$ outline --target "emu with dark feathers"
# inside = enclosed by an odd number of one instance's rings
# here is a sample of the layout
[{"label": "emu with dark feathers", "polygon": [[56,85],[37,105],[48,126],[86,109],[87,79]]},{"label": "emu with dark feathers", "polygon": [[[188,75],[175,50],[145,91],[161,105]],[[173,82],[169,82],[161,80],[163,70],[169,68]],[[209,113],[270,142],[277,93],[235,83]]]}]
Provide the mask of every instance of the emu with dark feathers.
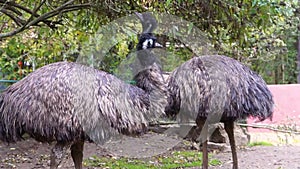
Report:
[{"label": "emu with dark feathers", "polygon": [[[170,75],[168,81],[168,87],[169,91],[167,107],[165,109],[167,116],[177,116],[179,123],[189,122],[189,120],[195,121],[198,127],[198,135],[201,132],[200,138],[203,143],[203,162],[202,168],[207,169],[208,167],[207,139],[209,132],[209,124],[223,122],[226,131],[229,137],[232,152],[233,164],[233,169],[238,169],[238,164],[234,136],[234,120],[241,119],[251,116],[256,117],[261,121],[267,118],[272,118],[274,104],[272,95],[263,79],[256,73],[251,70],[246,66],[234,59],[225,56],[213,55],[211,56],[203,56],[195,57],[184,63],[173,71]],[[149,13],[137,14],[143,26],[143,33],[152,37],[152,33],[157,26],[155,18]],[[147,65],[158,62],[154,54],[138,55],[138,58],[143,64]]]},{"label": "emu with dark feathers", "polygon": [[[153,120],[164,114],[164,108],[167,103],[167,86],[162,76],[160,68],[156,63],[146,67],[135,75],[137,86],[127,84],[111,74],[86,66],[74,63],[66,62],[59,62],[47,65],[33,72],[23,79],[7,88],[0,96],[0,140],[8,143],[12,143],[21,140],[24,133],[28,133],[32,137],[41,142],[51,142],[55,140],[56,144],[51,152],[50,161],[50,168],[53,169],[57,168],[64,156],[66,150],[70,148],[72,156],[76,169],[82,169],[83,148],[84,141],[88,140],[98,143],[103,143],[119,133],[129,135],[141,134],[147,126],[149,121]],[[149,39],[144,39],[147,43],[140,42],[148,45],[142,50],[147,50],[154,47],[154,43],[148,43]]]},{"label": "emu with dark feathers", "polygon": [[179,121],[183,121],[186,119],[192,119],[196,122],[202,143],[203,159],[203,163],[202,168],[208,169],[207,141],[208,133],[208,125],[214,123],[223,122],[225,130],[228,134],[232,152],[233,164],[233,169],[238,169],[238,163],[234,135],[234,121],[251,116],[256,117],[260,120],[264,120],[268,118],[272,118],[274,104],[272,95],[263,79],[256,73],[251,70],[246,66],[234,59],[225,56],[215,55],[210,56],[203,56],[195,57],[184,63],[172,72],[168,80],[168,84],[170,95],[166,109],[166,114],[170,116],[177,116]]}]

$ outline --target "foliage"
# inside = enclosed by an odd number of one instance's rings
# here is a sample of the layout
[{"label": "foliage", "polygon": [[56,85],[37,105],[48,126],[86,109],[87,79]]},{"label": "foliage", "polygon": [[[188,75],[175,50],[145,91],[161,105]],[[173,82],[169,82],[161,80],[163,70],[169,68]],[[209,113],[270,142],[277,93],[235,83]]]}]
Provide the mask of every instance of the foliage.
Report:
[{"label": "foliage", "polygon": [[262,141],[258,141],[260,142],[252,142],[248,144],[249,147],[260,146],[273,146],[273,144],[268,142]]},{"label": "foliage", "polygon": [[[93,156],[89,158],[84,161],[84,165],[88,167],[114,168],[127,169],[141,169],[156,168],[169,169],[173,168],[192,167],[201,166],[202,164],[201,160],[202,156],[201,152],[195,151],[175,151],[168,155],[163,155],[152,157],[149,159],[139,159],[123,158],[125,157],[119,158],[110,158]],[[220,161],[216,159],[212,159],[211,161],[210,159],[209,165],[214,166],[221,165]]]},{"label": "foliage", "polygon": [[[95,17],[90,17],[89,20],[91,23],[86,22],[84,17],[91,11],[79,11],[77,12],[69,13],[59,16],[61,18],[52,20],[60,20],[60,24],[56,25],[55,29],[44,26],[33,27],[25,30],[14,36],[1,40],[0,49],[0,53],[1,57],[0,61],[2,76],[5,79],[20,79],[33,70],[44,65],[55,62],[64,60],[75,61],[78,54],[81,42],[88,40],[88,35],[92,33],[91,28],[98,25],[93,24],[98,19]],[[20,69],[17,63],[20,61],[29,61],[32,67],[28,68]],[[52,4],[53,6],[46,5],[41,8],[41,12],[44,12],[53,8],[58,4]],[[24,5],[33,6],[35,1],[22,1],[19,5]],[[0,16],[0,18],[4,20],[4,25],[14,25],[11,20],[5,21],[5,16]],[[3,26],[3,32],[11,31],[11,27],[7,26],[8,27]],[[82,18],[78,23],[77,17]]]},{"label": "foliage", "polygon": [[0,40],[4,38],[13,36],[21,32],[34,26],[38,26],[42,23],[46,25],[50,28],[53,29],[57,28],[58,25],[62,24],[61,21],[64,16],[62,15],[68,12],[91,7],[91,3],[78,3],[74,0],[64,1],[55,1],[57,2],[42,0],[37,2],[35,1],[16,1],[0,0],[2,19],[3,19],[2,24],[0,36]]},{"label": "foliage", "polygon": [[[0,61],[1,71],[5,79],[19,79],[34,69],[53,62],[64,60],[75,61],[82,52],[100,27],[118,18],[131,14],[135,11],[147,11],[162,12],[174,15],[193,23],[190,27],[197,27],[208,37],[210,45],[214,48],[214,53],[227,55],[243,62],[259,73],[269,83],[296,83],[297,65],[296,55],[297,51],[295,43],[299,35],[299,14],[300,8],[297,0],[282,1],[278,0],[247,0],[239,1],[219,0],[215,1],[209,0],[198,1],[184,0],[175,1],[171,0],[159,1],[155,0],[147,1],[142,0],[134,1],[106,1],[74,0],[72,1],[41,1],[41,6],[36,13],[40,16],[60,7],[67,2],[71,2],[68,7],[70,11],[66,10],[23,30],[16,35],[0,40]],[[102,62],[97,64],[97,68],[110,72],[119,73],[117,69],[122,61],[131,53],[137,41],[136,35],[129,35],[129,38],[113,37],[118,43],[104,55]],[[186,48],[179,48],[175,46],[182,43],[177,39],[158,35],[158,40],[163,44],[170,43],[166,53],[161,59],[164,64],[164,70],[169,71],[194,55]],[[0,0],[0,7],[1,33],[6,33],[18,27],[18,23],[3,13],[4,5],[6,1]],[[13,2],[28,8],[33,11],[38,8],[38,2],[31,0]],[[17,63],[21,60],[29,61],[33,66],[20,70]],[[32,17],[28,12],[21,11],[25,20],[35,19],[39,16]],[[49,25],[50,21],[55,25]],[[180,34],[174,29],[174,33]]]}]

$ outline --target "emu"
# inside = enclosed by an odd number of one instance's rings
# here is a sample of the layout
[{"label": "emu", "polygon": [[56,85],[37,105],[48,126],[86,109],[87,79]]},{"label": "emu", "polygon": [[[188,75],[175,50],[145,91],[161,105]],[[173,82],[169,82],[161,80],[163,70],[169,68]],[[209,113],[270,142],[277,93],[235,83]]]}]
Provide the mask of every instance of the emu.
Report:
[{"label": "emu", "polygon": [[[256,73],[251,70],[246,66],[236,60],[225,56],[214,55],[212,56],[203,56],[195,57],[184,63],[173,71],[170,75],[168,81],[168,103],[165,109],[166,115],[172,117],[177,116],[178,120],[182,122],[185,120],[195,120],[198,127],[196,135],[202,131],[200,138],[202,139],[203,163],[202,167],[205,169],[208,168],[207,138],[208,134],[208,124],[220,122],[224,122],[224,126],[229,138],[232,152],[233,164],[234,169],[238,169],[238,164],[234,136],[234,121],[245,118],[249,116],[257,117],[261,121],[268,118],[272,119],[274,101],[272,95],[263,79]],[[157,27],[157,23],[154,17],[148,12],[143,14],[137,14],[143,25],[143,33],[152,36],[153,30]],[[146,54],[148,55],[139,55],[138,59],[143,63],[148,65],[158,62],[154,55]]]},{"label": "emu", "polygon": [[[75,63],[67,62],[57,62],[40,68],[6,89],[0,94],[0,140],[11,143],[22,140],[22,136],[25,132],[38,141],[45,142],[56,142],[55,146],[52,148],[50,158],[50,169],[57,169],[65,154],[66,150],[70,148],[73,161],[76,169],[82,169],[83,149],[84,141],[92,141],[96,143],[103,143],[118,133],[129,135],[135,135],[143,133],[147,126],[148,122],[164,114],[164,108],[167,103],[167,86],[162,76],[160,67],[155,63],[143,68],[134,78],[137,82],[137,86],[127,84],[113,75],[96,69]],[[156,39],[141,38],[140,42],[142,44],[142,50],[146,51],[150,48],[154,48],[157,44],[152,42]]]},{"label": "emu", "polygon": [[234,120],[241,119],[250,116],[256,117],[260,120],[264,120],[268,118],[272,118],[274,104],[272,95],[263,79],[256,73],[251,70],[246,66],[236,60],[225,56],[215,55],[211,56],[201,56],[192,58],[174,70],[170,75],[168,81],[168,85],[170,97],[168,99],[168,105],[165,110],[168,117],[177,115],[178,120],[190,119],[195,120],[198,128],[198,134],[201,132],[200,138],[202,142],[203,161],[202,168],[207,169],[208,165],[207,139],[208,133],[208,124],[220,122],[223,122],[225,130],[229,137],[232,154],[233,164],[233,169],[238,169],[238,162],[234,137]]}]

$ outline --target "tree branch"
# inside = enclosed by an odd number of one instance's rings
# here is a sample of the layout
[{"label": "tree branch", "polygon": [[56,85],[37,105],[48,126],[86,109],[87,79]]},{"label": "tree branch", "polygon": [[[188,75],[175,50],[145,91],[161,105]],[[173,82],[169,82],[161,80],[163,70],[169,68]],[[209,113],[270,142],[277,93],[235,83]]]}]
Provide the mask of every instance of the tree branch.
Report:
[{"label": "tree branch", "polygon": [[20,16],[23,14],[17,9],[12,6],[8,5],[5,5],[4,8],[9,10]]},{"label": "tree branch", "polygon": [[[5,4],[5,3],[10,6],[13,7],[15,7],[22,10],[23,11],[30,14],[34,14],[33,11],[32,11],[28,8],[25,7],[18,4],[13,1],[10,1],[0,0],[0,5],[1,3]],[[36,14],[35,17],[36,17],[40,16]]]},{"label": "tree branch", "polygon": [[59,14],[60,13],[64,13],[72,11],[79,10],[85,8],[91,7],[92,5],[88,3],[86,4],[74,5],[68,6],[63,9],[58,10],[54,10],[41,16],[40,16],[42,20],[48,19]]},{"label": "tree branch", "polygon": [[14,21],[18,26],[23,26],[21,25],[25,24],[26,21],[21,19],[18,17],[14,15],[9,11],[5,9],[0,9],[0,13],[1,12],[6,15]]},{"label": "tree branch", "polygon": [[0,34],[0,40],[7,37],[13,36],[32,26],[39,26],[40,21],[41,22],[45,24],[51,28],[56,28],[56,25],[60,23],[60,21],[53,21],[47,20],[50,18],[62,13],[78,10],[86,8],[89,8],[93,5],[89,3],[81,4],[76,4],[72,5],[72,3],[76,0],[71,0],[56,8],[49,12],[45,13],[42,15],[37,14],[37,11],[44,5],[45,1],[46,0],[44,0],[36,7],[35,7],[33,11],[14,2],[9,2],[2,0],[0,0],[0,4],[3,3],[13,6],[26,12],[31,14],[30,18],[25,21],[17,17],[10,12],[9,13],[8,9],[12,11],[14,8],[9,9],[9,8],[4,9],[0,10],[6,15],[16,22],[16,24],[20,27],[10,32]]}]

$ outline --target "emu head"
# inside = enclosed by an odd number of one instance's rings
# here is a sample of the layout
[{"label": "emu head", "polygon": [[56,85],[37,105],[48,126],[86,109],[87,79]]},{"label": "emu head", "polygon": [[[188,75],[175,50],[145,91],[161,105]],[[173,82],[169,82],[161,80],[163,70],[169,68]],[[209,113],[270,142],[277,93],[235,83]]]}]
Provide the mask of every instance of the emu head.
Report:
[{"label": "emu head", "polygon": [[134,80],[136,81],[136,85],[141,88],[147,92],[151,92],[154,90],[158,90],[164,93],[165,95],[168,92],[167,85],[162,75],[162,71],[160,67],[157,63],[153,63],[153,64],[140,71],[136,76],[135,74]]},{"label": "emu head", "polygon": [[156,38],[153,34],[153,32],[156,28],[157,26],[157,22],[153,15],[152,14],[148,12],[144,13],[138,13],[136,12],[135,14],[139,19],[142,25],[143,31],[142,29],[142,33],[139,38],[139,42],[137,46],[137,50],[147,49],[156,48],[162,47],[163,46],[156,42]]},{"label": "emu head", "polygon": [[138,44],[137,45],[137,49],[138,51],[141,50],[155,48],[161,48],[162,46],[162,45],[158,43],[156,37],[151,33],[144,33],[146,34],[142,34],[139,38]]}]

